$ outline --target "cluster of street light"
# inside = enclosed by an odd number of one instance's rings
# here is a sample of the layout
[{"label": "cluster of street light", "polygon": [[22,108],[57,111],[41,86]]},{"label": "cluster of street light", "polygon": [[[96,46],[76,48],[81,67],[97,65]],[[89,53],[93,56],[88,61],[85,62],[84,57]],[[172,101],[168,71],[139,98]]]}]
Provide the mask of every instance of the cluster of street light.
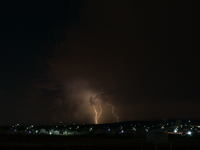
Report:
[{"label": "cluster of street light", "polygon": [[[36,126],[32,125],[28,126],[22,126],[18,124],[13,125],[10,129],[15,133],[37,134],[56,135],[69,135],[90,134],[102,134],[100,133],[112,134],[116,135],[117,134],[121,135],[122,134],[132,134],[138,132],[136,131],[141,131],[148,132],[151,130],[163,130],[167,132],[168,134],[187,135],[191,136],[195,133],[200,133],[200,125],[188,125],[186,124],[176,125],[172,122],[169,122],[165,124],[150,124],[146,125],[142,123],[132,124],[126,124],[122,125],[123,123],[110,124],[109,126],[108,124],[102,125],[84,125],[86,124],[78,125],[74,124],[61,126],[45,126],[47,127],[41,126]],[[190,123],[190,120],[187,122]]]}]

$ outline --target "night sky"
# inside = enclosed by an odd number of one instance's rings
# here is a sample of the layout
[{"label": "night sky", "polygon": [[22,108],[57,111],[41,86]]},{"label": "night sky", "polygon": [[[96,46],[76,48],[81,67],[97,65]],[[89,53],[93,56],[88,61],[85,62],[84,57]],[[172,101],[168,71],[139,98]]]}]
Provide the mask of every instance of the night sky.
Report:
[{"label": "night sky", "polygon": [[122,0],[47,0],[0,0],[0,124],[52,124],[61,121],[65,123],[73,122],[80,123],[95,123],[95,107],[98,113],[102,112],[97,123],[107,123],[118,122],[115,115],[119,116],[119,121],[143,120],[159,118],[194,118],[200,116],[200,59],[199,55],[200,39],[200,15],[200,0],[186,1],[156,1],[152,2],[146,1]]}]

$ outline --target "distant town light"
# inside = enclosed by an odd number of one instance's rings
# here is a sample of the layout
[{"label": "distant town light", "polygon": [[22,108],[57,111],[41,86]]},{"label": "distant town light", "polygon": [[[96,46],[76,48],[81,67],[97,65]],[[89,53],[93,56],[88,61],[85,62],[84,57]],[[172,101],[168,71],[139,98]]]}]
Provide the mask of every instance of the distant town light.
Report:
[{"label": "distant town light", "polygon": [[174,129],[174,133],[177,133],[178,129]]},{"label": "distant town light", "polygon": [[187,131],[189,132],[186,134],[191,135],[192,134],[191,131]]}]

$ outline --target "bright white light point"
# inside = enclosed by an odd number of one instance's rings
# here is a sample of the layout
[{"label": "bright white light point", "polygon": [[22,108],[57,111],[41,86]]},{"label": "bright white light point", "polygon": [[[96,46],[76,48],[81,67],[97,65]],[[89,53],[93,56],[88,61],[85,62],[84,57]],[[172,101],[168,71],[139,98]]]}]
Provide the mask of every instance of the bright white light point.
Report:
[{"label": "bright white light point", "polygon": [[191,135],[191,131],[188,131],[188,135]]}]

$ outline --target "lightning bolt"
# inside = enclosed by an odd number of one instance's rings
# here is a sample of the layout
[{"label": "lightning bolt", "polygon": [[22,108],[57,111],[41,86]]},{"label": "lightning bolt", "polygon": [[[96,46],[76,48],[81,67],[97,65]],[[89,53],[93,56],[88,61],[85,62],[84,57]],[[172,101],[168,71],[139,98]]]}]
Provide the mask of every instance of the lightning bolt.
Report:
[{"label": "lightning bolt", "polygon": [[95,114],[95,124],[98,124],[98,120],[97,117],[98,119],[98,114],[95,106],[93,105],[94,110]]},{"label": "lightning bolt", "polygon": [[100,112],[98,113],[96,108],[94,104],[93,107],[95,114],[95,124],[98,124],[98,120],[100,117],[102,113],[102,109],[101,105],[99,105],[100,109]]},{"label": "lightning bolt", "polygon": [[116,118],[117,122],[119,122],[119,118],[114,112],[114,106],[108,103],[106,103],[112,107],[112,113],[115,118]]},{"label": "lightning bolt", "polygon": [[102,108],[100,104],[100,112],[97,119],[99,119],[99,117],[100,117],[102,113]]}]

